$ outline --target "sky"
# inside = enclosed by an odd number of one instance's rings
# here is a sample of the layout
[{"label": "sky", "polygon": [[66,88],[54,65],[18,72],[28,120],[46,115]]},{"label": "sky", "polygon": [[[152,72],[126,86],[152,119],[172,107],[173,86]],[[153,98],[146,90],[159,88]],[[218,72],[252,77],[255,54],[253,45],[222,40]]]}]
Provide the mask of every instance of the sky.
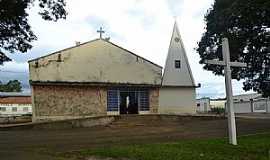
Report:
[{"label": "sky", "polygon": [[[205,29],[204,16],[215,0],[116,0],[112,1],[104,0],[66,0],[68,15],[66,20],[61,20],[57,22],[50,22],[42,20],[38,13],[39,9],[33,6],[29,11],[29,22],[34,32],[37,36],[38,40],[32,43],[34,47],[26,53],[7,54],[14,60],[3,65],[5,66],[0,66],[0,80],[4,82],[11,79],[17,79],[23,82],[24,91],[29,91],[29,86],[28,82],[29,74],[27,61],[68,47],[74,46],[76,41],[83,42],[98,38],[99,34],[96,31],[102,26],[106,32],[104,37],[110,37],[110,41],[154,62],[162,66],[164,66],[168,50],[174,22],[177,21],[189,61],[196,84],[201,83],[201,88],[196,89],[197,97],[206,97],[217,98],[225,96],[225,90],[224,77],[220,76],[216,76],[210,71],[203,70],[199,62],[199,56],[195,49]],[[233,90],[234,94],[240,94],[245,93],[242,89],[242,82],[233,80]]]}]

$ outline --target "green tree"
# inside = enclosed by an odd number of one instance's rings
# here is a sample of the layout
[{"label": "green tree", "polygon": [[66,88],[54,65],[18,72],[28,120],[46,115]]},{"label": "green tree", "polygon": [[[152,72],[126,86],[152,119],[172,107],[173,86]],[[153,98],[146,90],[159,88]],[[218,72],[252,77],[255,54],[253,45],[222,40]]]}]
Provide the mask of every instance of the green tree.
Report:
[{"label": "green tree", "polygon": [[21,84],[20,81],[16,80],[11,80],[6,84],[2,84],[0,80],[0,92],[21,92],[22,90]]},{"label": "green tree", "polygon": [[[197,52],[200,54],[200,63],[203,64],[206,59],[218,59],[222,60],[222,54],[221,39],[225,37],[229,38],[231,57],[231,61],[238,61],[248,63],[248,68],[232,68],[232,77],[237,80],[244,79],[243,88],[245,90],[253,90],[266,96],[270,96],[270,22],[270,0],[216,0],[211,8],[210,8],[205,16],[206,30],[198,44]],[[204,64],[203,68],[207,70],[213,71],[214,74],[219,75],[223,75],[224,73],[223,67],[219,66]]]},{"label": "green tree", "polygon": [[24,53],[25,52],[32,48],[31,42],[38,39],[37,38],[31,29],[31,27],[28,22],[28,18],[29,14],[27,12],[33,5],[38,5],[40,9],[39,13],[44,20],[52,21],[56,21],[60,19],[65,19],[67,14],[65,8],[66,5],[65,0],[0,0],[0,66],[3,62],[11,60],[3,53],[5,51],[13,53],[16,51]]},{"label": "green tree", "polygon": [[11,59],[5,55],[5,54],[0,51],[0,65],[4,64],[2,63],[6,61],[11,61]]}]

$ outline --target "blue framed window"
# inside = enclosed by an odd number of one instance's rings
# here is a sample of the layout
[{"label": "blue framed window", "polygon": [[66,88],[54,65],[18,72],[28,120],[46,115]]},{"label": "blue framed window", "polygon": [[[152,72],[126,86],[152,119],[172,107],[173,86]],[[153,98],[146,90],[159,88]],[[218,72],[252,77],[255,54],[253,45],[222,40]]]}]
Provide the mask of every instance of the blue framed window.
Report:
[{"label": "blue framed window", "polygon": [[146,91],[140,91],[139,94],[139,101],[140,111],[149,111],[149,94],[148,90],[144,90]]},{"label": "blue framed window", "polygon": [[107,95],[107,111],[118,111],[119,105],[118,90],[108,90]]},{"label": "blue framed window", "polygon": [[147,89],[129,88],[112,88],[107,91],[107,111],[119,111],[120,105],[121,104],[120,101],[121,100],[120,96],[120,92],[126,92],[129,94],[135,93],[135,96],[133,100],[135,100],[135,104],[137,103],[139,111],[149,111],[149,90]]}]

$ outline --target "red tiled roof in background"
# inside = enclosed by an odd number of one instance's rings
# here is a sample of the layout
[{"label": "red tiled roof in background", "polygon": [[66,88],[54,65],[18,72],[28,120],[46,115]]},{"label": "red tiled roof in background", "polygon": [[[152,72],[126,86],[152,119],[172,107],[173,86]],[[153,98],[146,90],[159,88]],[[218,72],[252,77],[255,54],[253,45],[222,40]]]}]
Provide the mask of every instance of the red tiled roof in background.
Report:
[{"label": "red tiled roof in background", "polygon": [[15,96],[13,97],[0,97],[0,104],[29,104],[33,103],[31,101],[31,96]]}]

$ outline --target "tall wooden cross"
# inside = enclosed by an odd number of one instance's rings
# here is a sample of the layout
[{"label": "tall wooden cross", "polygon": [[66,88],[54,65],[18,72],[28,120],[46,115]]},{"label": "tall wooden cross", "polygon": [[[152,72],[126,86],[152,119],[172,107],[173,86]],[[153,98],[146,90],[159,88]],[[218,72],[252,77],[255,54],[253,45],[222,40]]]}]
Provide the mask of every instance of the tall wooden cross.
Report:
[{"label": "tall wooden cross", "polygon": [[226,67],[224,68],[225,74],[225,79],[226,91],[227,103],[228,119],[229,139],[230,144],[237,145],[236,130],[235,116],[233,104],[233,95],[232,91],[231,74],[231,66],[234,67],[247,67],[247,65],[246,63],[234,62],[230,62],[230,55],[228,39],[227,38],[223,38],[222,41],[222,45],[223,61],[211,60],[206,60],[205,63],[207,64],[220,65]]},{"label": "tall wooden cross", "polygon": [[103,30],[102,31],[102,27],[101,26],[99,30],[96,31],[100,34],[100,39],[102,39],[102,34],[106,32]]}]

